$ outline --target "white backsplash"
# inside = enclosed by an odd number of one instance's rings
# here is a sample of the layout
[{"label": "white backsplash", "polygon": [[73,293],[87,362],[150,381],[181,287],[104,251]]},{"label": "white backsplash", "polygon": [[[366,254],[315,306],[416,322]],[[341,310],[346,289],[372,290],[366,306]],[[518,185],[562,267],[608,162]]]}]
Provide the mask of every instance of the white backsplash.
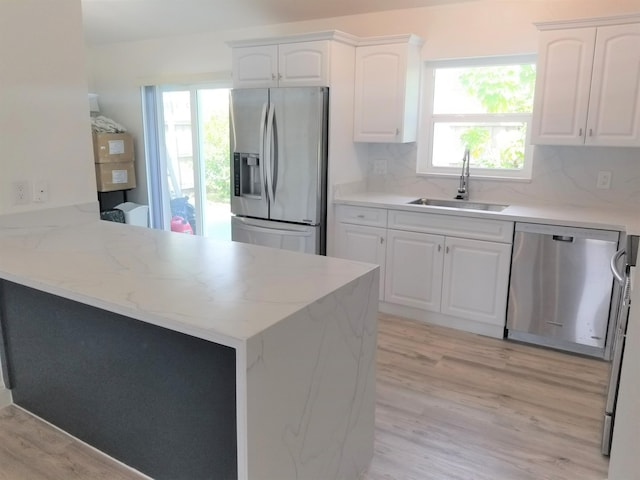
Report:
[{"label": "white backsplash", "polygon": [[[536,146],[534,150],[533,177],[530,182],[497,180],[481,180],[470,175],[470,199],[477,201],[518,204],[544,204],[574,206],[605,207],[622,206],[628,208],[640,204],[640,148]],[[369,144],[369,166],[366,190],[440,198],[454,197],[458,184],[458,178],[435,178],[416,174],[416,162],[417,148],[415,143],[407,144]],[[611,189],[596,189],[596,182],[599,171],[612,171]],[[381,163],[386,165],[387,174],[378,174]]]}]

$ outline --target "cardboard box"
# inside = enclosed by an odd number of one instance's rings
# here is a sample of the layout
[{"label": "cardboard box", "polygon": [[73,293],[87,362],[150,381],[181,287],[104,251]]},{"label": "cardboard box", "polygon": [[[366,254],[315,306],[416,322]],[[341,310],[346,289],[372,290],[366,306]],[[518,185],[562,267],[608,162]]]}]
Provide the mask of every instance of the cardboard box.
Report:
[{"label": "cardboard box", "polygon": [[96,163],[95,167],[97,187],[97,192],[106,192],[130,189],[136,187],[136,180],[135,175],[134,162],[109,163]]},{"label": "cardboard box", "polygon": [[130,161],[134,161],[133,139],[131,135],[127,133],[93,133],[94,163],[117,163]]}]

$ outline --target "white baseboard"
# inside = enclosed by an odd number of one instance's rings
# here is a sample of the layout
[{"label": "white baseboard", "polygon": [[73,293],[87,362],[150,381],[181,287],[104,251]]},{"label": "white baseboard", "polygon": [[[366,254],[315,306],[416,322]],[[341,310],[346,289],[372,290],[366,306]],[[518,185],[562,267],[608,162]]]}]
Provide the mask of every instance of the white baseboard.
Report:
[{"label": "white baseboard", "polygon": [[13,403],[12,398],[11,391],[7,389],[3,386],[0,386],[0,408],[2,408],[7,406]]},{"label": "white baseboard", "polygon": [[379,312],[401,316],[422,322],[456,329],[495,338],[504,338],[504,327],[482,323],[477,321],[468,320],[441,314],[384,302],[379,302]]}]

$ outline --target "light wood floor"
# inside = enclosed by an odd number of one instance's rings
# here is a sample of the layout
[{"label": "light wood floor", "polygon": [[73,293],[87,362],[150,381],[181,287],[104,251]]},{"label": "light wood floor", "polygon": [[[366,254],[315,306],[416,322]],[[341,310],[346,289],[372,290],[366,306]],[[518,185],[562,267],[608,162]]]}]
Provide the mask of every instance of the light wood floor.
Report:
[{"label": "light wood floor", "polygon": [[608,460],[600,454],[600,437],[609,364],[596,360],[422,324],[381,314],[379,326],[375,455],[366,479],[527,480],[553,479],[560,480],[604,480],[607,476]]},{"label": "light wood floor", "polygon": [[[413,321],[381,314],[379,326],[375,457],[364,479],[431,480],[541,480],[604,480],[607,476],[608,460],[600,454],[599,446],[608,364],[600,361],[418,323]],[[15,407],[0,409],[0,480],[90,479],[137,480],[143,478]]]}]

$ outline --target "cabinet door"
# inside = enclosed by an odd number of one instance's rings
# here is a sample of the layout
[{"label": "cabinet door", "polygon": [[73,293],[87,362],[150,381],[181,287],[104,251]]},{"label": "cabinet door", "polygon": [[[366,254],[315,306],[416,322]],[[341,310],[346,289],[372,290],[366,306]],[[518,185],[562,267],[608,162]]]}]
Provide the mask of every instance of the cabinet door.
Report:
[{"label": "cabinet door", "polygon": [[580,145],[584,144],[593,60],[593,53],[596,35],[596,28],[576,28],[576,29],[541,31],[540,36],[533,114],[531,143],[538,144]]},{"label": "cabinet door", "polygon": [[511,244],[495,243],[451,237],[447,237],[445,249],[442,295],[442,313],[453,316],[500,326],[505,325],[511,250]]},{"label": "cabinet door", "polygon": [[356,70],[354,118],[354,140],[361,142],[386,142],[413,141],[403,139],[404,133],[403,119],[404,115],[405,93],[405,83],[407,72],[407,45],[403,44],[365,46],[356,48]]},{"label": "cabinet door", "polygon": [[384,295],[385,261],[385,247],[386,229],[384,228],[363,226],[344,223],[338,223],[336,229],[337,233],[336,256],[342,258],[380,265],[380,270],[379,299],[383,301]]},{"label": "cabinet door", "polygon": [[268,88],[277,86],[278,52],[278,48],[275,44],[266,46],[244,47],[237,47],[232,49],[233,81],[234,88]]},{"label": "cabinet door", "polygon": [[313,86],[329,86],[328,71],[329,41],[313,41],[299,43],[283,44],[279,45],[278,78],[280,87]]},{"label": "cabinet door", "polygon": [[640,146],[640,23],[601,27],[597,28],[597,38],[594,57],[594,64],[590,96],[586,143],[591,145],[622,146]]},{"label": "cabinet door", "polygon": [[387,230],[387,242],[385,286],[385,301],[430,311],[440,311],[441,279],[443,263],[443,255],[444,237],[441,236],[394,230]]}]

